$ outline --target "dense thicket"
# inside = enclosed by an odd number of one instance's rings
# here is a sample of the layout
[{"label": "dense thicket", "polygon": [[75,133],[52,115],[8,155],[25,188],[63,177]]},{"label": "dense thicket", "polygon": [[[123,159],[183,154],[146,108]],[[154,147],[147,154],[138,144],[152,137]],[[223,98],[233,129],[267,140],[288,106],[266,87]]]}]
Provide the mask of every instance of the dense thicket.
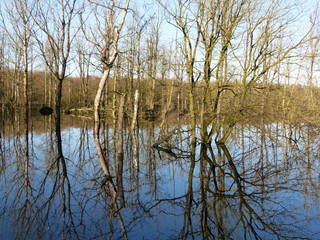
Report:
[{"label": "dense thicket", "polygon": [[[290,122],[302,121],[315,124],[319,123],[320,105],[320,88],[312,86],[293,84],[288,85],[267,83],[269,84],[259,84],[249,91],[241,121],[255,122],[256,120],[275,121],[286,120]],[[161,114],[168,100],[169,89],[173,87],[173,92],[169,110],[170,120],[189,115],[189,88],[188,83],[171,79],[164,81],[158,78],[156,81],[154,102],[157,108],[155,112],[155,120],[161,120]],[[93,101],[99,81],[99,77],[93,76],[88,79],[87,93],[84,95],[80,77],[70,77],[66,78],[62,99],[62,107],[64,112],[79,115],[84,114],[91,116],[93,109]],[[30,106],[36,109],[43,105],[53,106],[54,102],[53,93],[49,93],[44,90],[48,87],[48,82],[50,78],[50,73],[36,71],[31,74],[30,88],[32,89],[32,94],[30,97]],[[221,115],[227,123],[237,110],[236,105],[238,95],[241,93],[241,87],[235,87],[231,90],[227,92],[222,102]],[[139,112],[141,118],[148,118],[148,111],[150,107],[148,103],[149,94],[149,90],[152,86],[152,81],[143,78],[140,82],[140,101]],[[11,86],[0,92],[1,96],[6,100],[2,102],[3,107],[14,108],[18,110],[23,108],[23,103],[18,101],[13,101],[15,92]],[[128,79],[124,77],[117,80],[117,91],[122,92],[129,96],[130,92],[130,86],[128,86]],[[103,102],[104,111],[108,113],[111,118],[112,102],[112,93]],[[199,103],[204,93],[202,85],[198,85],[196,91],[196,102]],[[8,71],[1,76],[6,78],[6,83],[13,82],[13,70]],[[132,111],[131,107],[133,104],[130,97],[127,97],[127,104],[126,113],[130,116]],[[116,80],[110,77],[107,88],[111,89]],[[20,86],[19,95],[23,97],[23,88]],[[199,116],[200,111],[199,104],[197,104],[196,111]],[[134,85],[138,85],[137,80],[134,78]],[[210,116],[209,110],[206,116]],[[313,96],[312,100],[309,96]]]}]

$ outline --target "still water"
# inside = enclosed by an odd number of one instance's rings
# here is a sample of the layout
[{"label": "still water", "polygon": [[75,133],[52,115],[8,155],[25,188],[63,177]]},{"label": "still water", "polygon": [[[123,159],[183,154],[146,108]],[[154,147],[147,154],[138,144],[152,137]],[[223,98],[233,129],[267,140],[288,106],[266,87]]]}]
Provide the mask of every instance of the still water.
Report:
[{"label": "still water", "polygon": [[[218,146],[214,142],[208,147],[206,157],[200,157],[201,143],[198,139],[195,156],[191,155],[190,132],[187,125],[176,125],[160,130],[155,123],[146,123],[138,129],[138,158],[134,157],[132,138],[129,130],[123,129],[123,169],[119,171],[117,137],[112,124],[103,123],[102,136],[102,144],[116,189],[116,194],[110,189],[98,159],[93,139],[92,119],[63,116],[61,133],[64,159],[56,158],[56,137],[53,126],[53,118],[38,116],[29,121],[29,131],[28,158],[25,149],[25,127],[18,117],[11,119],[2,116],[0,130],[0,239],[122,239],[126,238],[131,239],[320,239],[320,204],[319,200],[320,162],[320,144],[319,127],[306,124],[271,123],[267,124],[240,124],[234,128],[233,134],[224,146]],[[138,159],[139,171],[135,166]]]}]

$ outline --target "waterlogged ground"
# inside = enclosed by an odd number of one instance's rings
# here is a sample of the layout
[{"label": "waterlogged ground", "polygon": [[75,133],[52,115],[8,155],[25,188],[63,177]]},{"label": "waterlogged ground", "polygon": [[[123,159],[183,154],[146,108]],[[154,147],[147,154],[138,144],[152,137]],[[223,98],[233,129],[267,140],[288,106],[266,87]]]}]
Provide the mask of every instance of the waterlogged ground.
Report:
[{"label": "waterlogged ground", "polygon": [[[109,188],[97,156],[90,119],[68,119],[64,116],[62,130],[62,140],[64,160],[57,158],[55,135],[50,117],[43,118],[42,121],[30,122],[29,143],[29,158],[25,153],[25,128],[19,119],[2,121],[0,137],[0,239],[122,239],[126,238],[131,239],[320,239],[318,223],[320,219],[319,185],[320,177],[320,146],[319,127],[302,124],[292,124],[280,123],[236,126],[232,136],[224,146],[218,146],[213,143],[208,147],[207,158],[200,157],[201,143],[198,139],[195,157],[191,155],[190,131],[186,125],[170,126],[161,132],[155,123],[149,123],[139,128],[138,134],[139,172],[135,167],[132,139],[128,131],[124,129],[124,147],[123,170],[119,172],[118,168],[117,143],[112,125],[105,125],[102,144],[116,188],[116,204],[113,200],[114,192]],[[156,142],[157,148],[153,147]]]}]

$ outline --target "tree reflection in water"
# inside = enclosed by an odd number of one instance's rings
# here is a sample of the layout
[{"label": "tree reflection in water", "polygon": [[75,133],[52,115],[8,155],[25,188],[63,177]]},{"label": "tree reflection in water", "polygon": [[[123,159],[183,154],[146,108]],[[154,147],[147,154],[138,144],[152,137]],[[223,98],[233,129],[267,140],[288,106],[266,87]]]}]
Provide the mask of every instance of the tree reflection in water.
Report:
[{"label": "tree reflection in water", "polygon": [[[212,144],[208,146],[202,146],[199,140],[195,146],[191,142],[188,126],[177,126],[161,133],[159,129],[151,123],[139,129],[139,171],[135,168],[134,155],[131,142],[130,130],[123,129],[123,148],[119,148],[116,133],[106,123],[101,131],[103,136],[102,148],[107,159],[111,179],[106,179],[96,155],[92,127],[84,120],[74,124],[62,123],[62,141],[63,157],[57,155],[56,135],[52,129],[51,117],[46,117],[46,122],[30,121],[29,144],[29,157],[25,158],[25,127],[22,120],[17,115],[15,121],[6,121],[1,117],[0,148],[0,176],[1,182],[0,199],[1,228],[0,239],[123,239],[126,235],[129,239],[318,239],[320,235],[316,232],[319,219],[319,149],[320,139],[318,135],[319,127],[302,124],[293,125],[282,123],[258,125],[240,125],[235,127],[234,135],[223,145]],[[116,192],[107,184],[111,180],[115,186]],[[28,176],[26,176],[25,164],[28,158]],[[119,167],[119,163],[122,159],[123,166]],[[119,155],[119,149],[124,152]]]}]

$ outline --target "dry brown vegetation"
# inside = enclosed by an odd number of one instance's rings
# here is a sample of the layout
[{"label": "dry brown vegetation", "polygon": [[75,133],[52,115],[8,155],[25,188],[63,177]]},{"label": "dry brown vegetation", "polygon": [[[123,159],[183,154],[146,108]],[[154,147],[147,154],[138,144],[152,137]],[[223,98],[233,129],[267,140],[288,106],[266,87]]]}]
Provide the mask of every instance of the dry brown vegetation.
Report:
[{"label": "dry brown vegetation", "polygon": [[[297,122],[302,122],[318,124],[320,117],[320,88],[301,85],[265,84],[252,88],[246,101],[245,100],[241,121],[253,123],[262,119],[266,122],[280,121]],[[173,94],[169,110],[168,118],[173,121],[180,117],[180,119],[188,115],[189,111],[189,93],[188,83],[171,80],[162,81],[158,79],[156,82],[155,101],[156,108],[154,112],[148,114],[149,107],[148,103],[149,91],[151,83],[149,79],[145,79],[140,82],[140,96],[139,115],[141,119],[146,118],[151,114],[156,117],[148,119],[158,121],[165,106],[168,100],[169,87],[173,85]],[[99,77],[90,77],[88,84],[88,93],[85,97],[80,77],[68,77],[65,81],[62,100],[62,105],[64,113],[71,113],[77,115],[84,115],[92,117],[93,101],[99,81]],[[45,88],[49,86],[47,82],[49,73],[47,73],[37,71],[31,74],[31,104],[35,110],[43,105],[53,106],[54,100],[47,97],[54,97],[53,93],[46,93]],[[238,112],[237,102],[242,89],[235,87],[231,90],[225,90],[222,100],[221,113],[222,119],[227,123],[232,121],[233,113]],[[133,104],[130,97],[130,87],[126,78],[121,78],[118,82],[118,91],[127,94],[127,103],[126,114],[130,119]],[[0,94],[7,96],[7,101],[3,101],[1,105],[17,109],[21,108],[22,104],[18,102],[13,102],[9,96],[14,94],[8,89]],[[103,111],[111,116],[112,102],[113,92],[103,102]],[[195,101],[199,102],[203,93],[202,87],[197,87],[196,94],[198,96]],[[114,79],[110,78],[108,82],[108,87],[110,90],[114,83]],[[206,116],[209,117],[215,113],[208,111]],[[197,104],[196,112],[199,116],[199,104]],[[2,76],[7,77],[12,73],[11,72]],[[9,78],[9,82],[14,80]],[[137,81],[133,84],[137,86]],[[309,98],[312,94],[313,98]]]}]

